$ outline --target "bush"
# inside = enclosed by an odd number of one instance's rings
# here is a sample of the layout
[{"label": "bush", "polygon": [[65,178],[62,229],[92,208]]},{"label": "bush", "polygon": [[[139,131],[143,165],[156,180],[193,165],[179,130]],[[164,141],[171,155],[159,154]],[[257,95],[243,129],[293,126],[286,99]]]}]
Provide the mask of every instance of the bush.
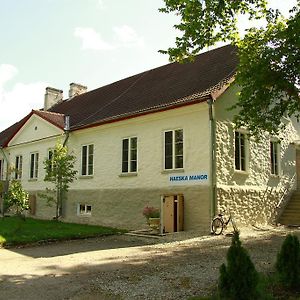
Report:
[{"label": "bush", "polygon": [[4,198],[4,206],[5,210],[8,209],[14,209],[16,214],[17,215],[21,215],[23,211],[28,209],[29,207],[28,199],[29,197],[28,193],[23,189],[21,183],[18,181],[16,181],[15,180],[10,183],[8,191],[5,195]]},{"label": "bush", "polygon": [[300,289],[300,246],[299,241],[297,237],[289,234],[286,238],[283,243],[280,251],[277,256],[276,266],[275,264],[276,269],[280,282],[289,288]]},{"label": "bush", "polygon": [[223,263],[220,268],[219,289],[219,294],[221,298],[226,299],[238,300],[243,299],[243,300],[258,299],[258,290],[259,276],[246,250],[241,245],[239,238],[239,232],[235,232],[232,239],[232,243],[227,253],[227,266]]}]

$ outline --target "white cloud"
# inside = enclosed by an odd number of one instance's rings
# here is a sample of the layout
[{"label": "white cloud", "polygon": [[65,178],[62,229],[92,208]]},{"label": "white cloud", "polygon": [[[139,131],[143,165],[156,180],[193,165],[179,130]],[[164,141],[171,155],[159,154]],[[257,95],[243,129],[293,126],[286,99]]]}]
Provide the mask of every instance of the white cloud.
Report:
[{"label": "white cloud", "polygon": [[13,79],[18,72],[14,66],[8,65],[0,65],[0,131],[1,131],[18,121],[26,115],[33,109],[38,109],[43,107],[45,89],[48,84],[44,82],[38,82],[25,84],[20,82],[14,84],[10,90],[5,89],[4,84],[9,81]]},{"label": "white cloud", "polygon": [[17,68],[12,65],[7,64],[4,64],[0,65],[0,90],[2,89],[5,83],[13,78],[18,72]]},{"label": "white cloud", "polygon": [[99,33],[95,31],[95,29],[88,27],[76,27],[74,31],[74,36],[80,38],[82,42],[82,49],[101,50],[111,50],[115,48],[111,44],[104,41]]},{"label": "white cloud", "polygon": [[123,46],[130,46],[128,47],[136,46],[140,47],[144,46],[144,41],[143,37],[139,37],[135,30],[131,27],[127,25],[125,25],[118,27],[114,27],[113,30],[115,33],[117,40],[123,44]]},{"label": "white cloud", "polygon": [[111,50],[119,48],[130,47],[130,48],[135,47],[143,47],[145,43],[144,42],[144,38],[139,36],[133,28],[127,25],[122,26],[113,28],[114,36],[114,43],[110,43],[106,41],[102,38],[100,33],[93,28],[89,27],[79,27],[75,28],[74,32],[74,36],[80,38],[82,43],[80,47],[84,50]]}]

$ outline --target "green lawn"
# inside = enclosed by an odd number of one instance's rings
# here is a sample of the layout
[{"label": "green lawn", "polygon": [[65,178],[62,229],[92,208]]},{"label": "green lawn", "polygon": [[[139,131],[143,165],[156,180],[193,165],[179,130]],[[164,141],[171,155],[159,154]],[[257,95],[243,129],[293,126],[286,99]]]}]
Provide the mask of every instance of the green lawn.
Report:
[{"label": "green lawn", "polygon": [[124,233],[124,230],[113,228],[69,223],[65,223],[54,220],[40,220],[28,218],[24,221],[22,219],[15,217],[7,217],[3,218],[0,218],[0,247],[19,245],[37,242],[41,241],[62,240],[82,238],[99,236],[110,235],[121,233]]}]

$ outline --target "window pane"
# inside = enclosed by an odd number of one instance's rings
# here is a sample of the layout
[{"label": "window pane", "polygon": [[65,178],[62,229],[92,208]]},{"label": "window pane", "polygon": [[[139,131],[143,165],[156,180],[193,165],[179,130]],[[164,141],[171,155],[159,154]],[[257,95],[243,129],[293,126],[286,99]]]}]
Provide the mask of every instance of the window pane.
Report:
[{"label": "window pane", "polygon": [[169,132],[165,132],[165,169],[172,169],[173,167],[173,131],[167,131]]},{"label": "window pane", "polygon": [[127,139],[123,139],[122,148],[122,172],[128,172],[128,159],[129,153],[128,149],[129,145],[129,140]]},{"label": "window pane", "polygon": [[137,161],[131,161],[130,166],[130,171],[132,172],[136,172],[137,170]]},{"label": "window pane", "polygon": [[180,130],[176,130],[175,133],[175,141],[176,143],[181,142],[183,142],[183,131],[181,128]]},{"label": "window pane", "polygon": [[30,163],[30,178],[34,178],[34,154],[31,154]]},{"label": "window pane", "polygon": [[93,145],[89,145],[88,161],[88,175],[92,175],[93,173],[93,159],[94,147]]},{"label": "window pane", "polygon": [[131,138],[130,141],[130,172],[136,172],[137,170],[137,138]]},{"label": "window pane", "polygon": [[173,136],[172,132],[173,133],[172,131],[167,131],[169,132],[165,132],[165,144],[172,144],[173,140]]},{"label": "window pane", "polygon": [[87,214],[91,214],[92,207],[89,205],[87,205],[86,208],[86,212]]},{"label": "window pane", "polygon": [[183,168],[183,156],[176,156],[175,159],[175,167],[178,168]]},{"label": "window pane", "polygon": [[39,153],[35,153],[35,178],[38,178],[38,167]]},{"label": "window pane", "polygon": [[166,156],[165,159],[165,169],[172,169],[172,156]]},{"label": "window pane", "polygon": [[87,146],[83,146],[82,149],[82,167],[81,174],[83,175],[87,175]]}]

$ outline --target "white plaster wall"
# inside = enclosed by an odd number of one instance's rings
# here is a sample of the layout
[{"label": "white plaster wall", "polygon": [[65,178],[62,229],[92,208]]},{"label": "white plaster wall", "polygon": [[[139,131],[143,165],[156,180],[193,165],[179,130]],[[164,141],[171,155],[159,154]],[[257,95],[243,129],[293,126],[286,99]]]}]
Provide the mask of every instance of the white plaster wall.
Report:
[{"label": "white plaster wall", "polygon": [[[81,147],[85,144],[94,144],[94,175],[86,178],[79,176],[79,178],[72,186],[72,188],[79,189],[86,189],[87,185],[90,189],[100,188],[101,189],[110,188],[161,187],[169,185],[169,178],[170,172],[163,171],[164,137],[164,131],[182,128],[184,132],[184,172],[187,173],[203,171],[209,173],[209,126],[207,104],[202,102],[202,104],[189,106],[118,122],[97,127],[78,131],[71,133],[68,144],[69,150],[77,156],[76,168],[80,171],[80,165]],[[121,176],[122,138],[137,136],[138,142],[138,169],[137,176]]]},{"label": "white plaster wall", "polygon": [[[78,171],[78,179],[70,187],[69,197],[64,208],[64,219],[67,221],[92,223],[129,228],[141,228],[145,221],[142,215],[142,210],[145,205],[153,205],[160,208],[160,195],[179,193],[185,196],[185,230],[196,229],[208,233],[210,224],[209,215],[210,208],[209,195],[209,181],[199,185],[170,185],[168,176],[179,174],[209,173],[209,137],[209,130],[208,107],[206,103],[202,103],[139,117],[70,133],[68,144],[69,149],[77,158],[75,167]],[[42,161],[47,157],[48,150],[54,146],[60,136],[34,141],[31,132],[35,125],[42,129],[43,119],[40,123],[36,117],[23,128],[24,137],[21,133],[10,143],[7,153],[12,165],[14,164],[16,155],[23,155],[23,169],[22,184],[27,191],[38,196],[36,218],[53,218],[54,210],[46,205],[46,201],[40,198],[38,194],[51,186],[43,181],[45,174]],[[164,131],[177,129],[182,128],[184,132],[184,170],[178,171],[164,171],[163,167],[164,147]],[[121,176],[122,138],[136,136],[138,140],[138,171],[136,176]],[[94,176],[80,177],[80,168],[81,146],[88,144],[94,144]],[[39,176],[37,180],[29,180],[30,153],[39,151]],[[92,205],[92,217],[77,216],[77,203]],[[54,129],[49,125],[48,131],[44,130],[44,135],[52,135]]]},{"label": "white plaster wall", "polygon": [[62,130],[50,123],[35,114],[34,113],[9,143],[8,146],[19,145],[17,144],[27,143],[30,141],[35,141],[56,135],[62,134],[64,130]]},{"label": "white plaster wall", "polygon": [[[59,141],[63,141],[64,136],[60,135],[60,136],[50,138],[43,140],[15,145],[6,148],[6,153],[10,163],[8,164],[13,168],[15,164],[15,157],[21,155],[22,155],[23,159],[22,176],[21,182],[24,188],[28,191],[34,191],[38,190],[45,189],[46,185],[44,181],[45,173],[43,161],[47,158],[48,152],[49,149],[54,148],[55,144]],[[39,152],[39,164],[38,179],[30,179],[29,175],[30,169],[30,154],[34,152]],[[12,173],[12,178],[14,175]]]},{"label": "white plaster wall", "polygon": [[270,136],[266,134],[257,142],[254,137],[250,137],[247,142],[249,151],[248,160],[248,167],[246,172],[240,172],[235,170],[234,165],[234,127],[232,121],[234,112],[227,110],[234,102],[238,88],[234,86],[226,91],[216,102],[215,109],[216,107],[217,163],[217,168],[218,206],[219,210],[229,210],[235,213],[238,219],[243,223],[269,223],[275,220],[277,213],[276,207],[284,193],[285,188],[294,189],[295,175],[296,171],[295,166],[295,148],[292,142],[300,138],[297,130],[290,121],[285,120],[287,125],[285,130],[278,135],[280,142],[280,173],[278,177],[271,174],[270,155]]}]

